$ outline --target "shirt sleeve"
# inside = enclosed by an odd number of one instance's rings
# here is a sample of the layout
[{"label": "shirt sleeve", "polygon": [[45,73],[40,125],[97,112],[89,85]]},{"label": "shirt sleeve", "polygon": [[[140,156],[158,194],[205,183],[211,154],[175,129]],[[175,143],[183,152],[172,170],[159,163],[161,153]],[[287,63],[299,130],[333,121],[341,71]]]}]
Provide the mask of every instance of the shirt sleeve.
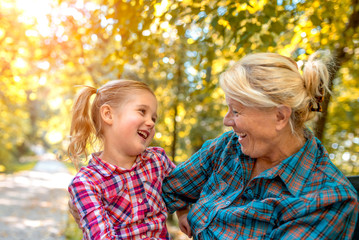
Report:
[{"label": "shirt sleeve", "polygon": [[271,239],[330,239],[350,239],[355,227],[358,213],[358,201],[356,197],[348,195],[349,190],[342,186],[340,186],[335,188],[324,190],[317,194],[303,207],[296,209],[294,204],[292,207],[293,211],[297,212],[296,217],[280,224],[279,227],[272,231],[269,237]]},{"label": "shirt sleeve", "polygon": [[167,177],[173,170],[176,166],[168,157],[164,150],[165,149],[160,148],[156,148],[156,149],[159,154],[164,167],[164,172],[163,170],[164,177]]},{"label": "shirt sleeve", "polygon": [[203,187],[206,183],[213,169],[211,161],[211,156],[210,146],[212,145],[211,141],[206,141],[200,150],[194,154],[191,158],[177,166],[168,177],[164,179],[163,186],[163,197],[167,207],[170,213],[172,213],[179,209],[183,208],[198,200]]},{"label": "shirt sleeve", "polygon": [[100,190],[95,187],[92,183],[87,181],[80,178],[75,178],[69,187],[69,191],[71,198],[72,203],[73,203],[80,215],[81,219],[81,224],[83,231],[84,239],[89,239],[93,240],[98,239],[116,239],[116,234],[111,221],[109,217],[102,204]]}]

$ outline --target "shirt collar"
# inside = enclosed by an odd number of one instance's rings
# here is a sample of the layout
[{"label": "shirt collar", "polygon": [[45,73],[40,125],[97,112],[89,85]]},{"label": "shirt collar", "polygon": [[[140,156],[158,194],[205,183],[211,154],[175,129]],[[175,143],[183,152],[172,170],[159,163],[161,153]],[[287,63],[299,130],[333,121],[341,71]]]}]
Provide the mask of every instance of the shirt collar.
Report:
[{"label": "shirt collar", "polygon": [[93,167],[95,170],[105,177],[108,177],[112,175],[116,170],[116,166],[113,165],[105,162],[99,158],[100,152],[96,153],[93,153],[88,165],[89,166]]},{"label": "shirt collar", "polygon": [[316,160],[321,153],[321,144],[319,140],[314,137],[312,133],[306,130],[306,136],[307,140],[303,147],[296,153],[284,160],[277,166],[265,172],[265,176],[270,178],[274,178],[278,176],[284,183],[288,189],[294,196],[298,196],[302,190],[307,181],[306,181],[309,177],[312,172],[312,170],[315,166]]},{"label": "shirt collar", "polygon": [[137,157],[134,165],[131,169],[127,169],[125,170],[118,167],[112,164],[110,164],[106,162],[99,158],[100,153],[102,152],[93,153],[88,165],[92,167],[98,172],[105,177],[109,177],[110,176],[116,171],[122,172],[126,172],[131,170],[141,163],[147,161],[153,157],[153,153],[147,149]]}]

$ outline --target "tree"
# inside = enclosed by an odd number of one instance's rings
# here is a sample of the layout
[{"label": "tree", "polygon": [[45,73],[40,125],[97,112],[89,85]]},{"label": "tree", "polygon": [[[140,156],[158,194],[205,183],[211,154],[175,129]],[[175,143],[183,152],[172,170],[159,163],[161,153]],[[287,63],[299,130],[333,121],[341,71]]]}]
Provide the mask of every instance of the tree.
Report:
[{"label": "tree", "polygon": [[[2,44],[0,68],[5,80],[0,83],[7,91],[1,91],[2,104],[7,107],[6,120],[2,120],[1,130],[7,129],[6,142],[10,141],[12,147],[20,143],[40,141],[50,149],[62,148],[69,128],[69,115],[74,95],[77,90],[74,86],[86,84],[97,87],[109,80],[119,78],[130,78],[145,81],[156,91],[160,105],[160,111],[156,137],[153,144],[163,146],[173,160],[179,162],[185,160],[207,140],[226,130],[222,125],[222,119],[226,111],[223,94],[218,85],[218,75],[232,63],[248,53],[264,51],[276,52],[296,58],[299,66],[307,59],[308,55],[321,48],[330,49],[336,56],[337,64],[332,73],[332,98],[326,98],[325,112],[313,126],[332,154],[340,154],[354,163],[358,146],[358,80],[358,45],[358,0],[328,1],[310,0],[306,1],[232,0],[140,1],[88,0],[81,1],[62,0],[51,3],[52,9],[40,23],[46,30],[44,35],[35,20],[19,21],[21,14],[1,9],[0,43]],[[19,128],[12,123],[20,116],[19,126],[26,126],[27,131],[19,133]],[[11,111],[10,107],[16,106],[17,111]],[[22,137],[11,138],[15,133]],[[331,9],[335,9],[336,14],[331,14]],[[351,144],[344,144],[350,138]]]}]

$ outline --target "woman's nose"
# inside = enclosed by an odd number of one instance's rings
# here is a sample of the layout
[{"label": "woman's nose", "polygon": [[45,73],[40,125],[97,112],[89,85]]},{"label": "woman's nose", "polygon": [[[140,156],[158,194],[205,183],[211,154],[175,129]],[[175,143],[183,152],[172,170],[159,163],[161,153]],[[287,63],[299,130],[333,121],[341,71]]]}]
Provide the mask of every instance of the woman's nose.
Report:
[{"label": "woman's nose", "polygon": [[230,115],[230,113],[227,113],[224,118],[223,120],[223,124],[226,126],[233,126],[234,121],[233,120]]}]

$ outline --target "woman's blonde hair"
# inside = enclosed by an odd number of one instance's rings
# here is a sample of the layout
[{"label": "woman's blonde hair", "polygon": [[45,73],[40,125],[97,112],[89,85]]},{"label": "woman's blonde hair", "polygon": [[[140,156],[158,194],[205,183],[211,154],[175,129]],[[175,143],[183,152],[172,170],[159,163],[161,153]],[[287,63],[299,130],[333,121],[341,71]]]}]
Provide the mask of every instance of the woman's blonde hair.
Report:
[{"label": "woman's blonde hair", "polygon": [[226,71],[220,75],[220,86],[224,90],[225,94],[244,105],[249,107],[266,108],[276,107],[280,105],[284,105],[288,106],[293,110],[289,122],[293,134],[297,133],[304,128],[304,123],[314,117],[313,110],[319,110],[321,101],[324,97],[325,91],[329,92],[329,72],[325,61],[318,57],[326,52],[316,52],[310,56],[303,69],[303,75],[301,75],[296,62],[290,58],[274,53],[258,53],[247,55]]},{"label": "woman's blonde hair", "polygon": [[[102,144],[104,135],[103,132],[102,121],[100,111],[100,107],[106,104],[113,108],[117,108],[127,100],[130,95],[134,95],[139,90],[144,90],[150,92],[155,96],[155,94],[147,84],[142,82],[131,80],[114,80],[108,82],[98,89],[90,86],[84,86],[77,95],[74,102],[72,113],[72,119],[70,131],[70,143],[68,147],[68,156],[73,162],[77,169],[78,167],[79,159],[81,155],[85,155],[87,159],[87,151],[86,151],[88,144],[93,145],[98,139]],[[96,94],[91,105],[90,101],[92,94]]]}]

